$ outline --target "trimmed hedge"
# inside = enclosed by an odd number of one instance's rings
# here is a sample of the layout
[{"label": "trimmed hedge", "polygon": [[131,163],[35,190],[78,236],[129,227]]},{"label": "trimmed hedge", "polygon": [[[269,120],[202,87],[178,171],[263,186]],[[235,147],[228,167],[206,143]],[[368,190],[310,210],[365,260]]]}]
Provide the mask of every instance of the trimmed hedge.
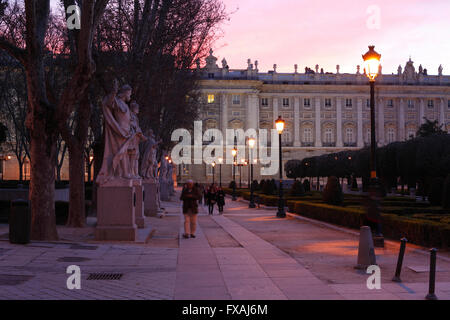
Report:
[{"label": "trimmed hedge", "polygon": [[[437,222],[428,220],[409,217],[405,217],[389,214],[382,214],[383,234],[387,237],[394,239],[399,239],[405,236],[409,242],[424,246],[432,246],[444,248],[450,247],[450,225],[447,223]],[[306,217],[334,224],[357,229],[364,224],[366,212],[360,209],[346,208],[320,203],[315,203],[303,201],[288,201],[289,211]]]}]

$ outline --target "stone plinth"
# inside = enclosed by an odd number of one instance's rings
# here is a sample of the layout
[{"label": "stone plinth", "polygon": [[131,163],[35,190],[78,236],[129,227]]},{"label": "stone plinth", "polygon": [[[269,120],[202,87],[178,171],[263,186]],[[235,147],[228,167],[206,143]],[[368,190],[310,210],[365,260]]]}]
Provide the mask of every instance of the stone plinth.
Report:
[{"label": "stone plinth", "polygon": [[158,202],[157,186],[155,182],[151,180],[144,180],[143,182],[143,186],[145,194],[144,201],[144,215],[147,216],[156,216],[159,211]]},{"label": "stone plinth", "polygon": [[137,237],[137,227],[135,221],[135,190],[132,180],[116,179],[98,187],[98,191],[97,225],[95,231],[95,239],[100,241],[104,240],[109,241],[136,241]]},{"label": "stone plinth", "polygon": [[133,184],[135,189],[136,198],[135,211],[135,222],[138,228],[144,228],[145,226],[144,213],[144,189],[141,178],[137,180],[133,180]]},{"label": "stone plinth", "polygon": [[170,199],[169,187],[167,182],[165,181],[160,181],[160,197],[161,201],[169,201]]}]

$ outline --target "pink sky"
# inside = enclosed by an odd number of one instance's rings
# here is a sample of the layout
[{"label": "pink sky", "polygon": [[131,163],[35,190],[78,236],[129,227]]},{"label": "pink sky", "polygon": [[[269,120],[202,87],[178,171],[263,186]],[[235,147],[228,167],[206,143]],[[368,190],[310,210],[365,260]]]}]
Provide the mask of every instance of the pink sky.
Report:
[{"label": "pink sky", "polygon": [[[362,64],[361,54],[366,53],[368,45],[373,44],[382,57],[383,73],[396,73],[399,63],[403,68],[410,55],[417,69],[420,63],[431,74],[437,74],[438,65],[442,64],[445,74],[450,74],[450,0],[338,0],[223,0],[229,12],[233,12],[230,20],[222,26],[223,36],[214,45],[215,56],[219,58],[219,62],[225,57],[231,69],[246,68],[246,59],[259,60],[259,72],[268,72],[276,62],[278,72],[294,72],[294,64],[298,64],[299,71],[303,72],[306,65],[312,68],[317,64],[327,72],[336,72],[336,64],[340,64],[340,72],[356,73],[356,65]],[[366,23],[370,16],[366,11],[371,4],[380,7],[380,29],[369,29]]]}]

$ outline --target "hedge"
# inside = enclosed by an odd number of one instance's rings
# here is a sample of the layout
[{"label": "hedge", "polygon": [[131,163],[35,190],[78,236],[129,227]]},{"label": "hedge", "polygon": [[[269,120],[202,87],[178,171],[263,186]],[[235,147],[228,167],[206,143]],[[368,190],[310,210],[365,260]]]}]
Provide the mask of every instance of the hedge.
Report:
[{"label": "hedge", "polygon": [[[450,225],[447,223],[438,222],[422,219],[398,216],[390,214],[382,214],[383,233],[385,236],[396,240],[406,236],[409,242],[424,246],[431,246],[445,248],[450,247]],[[289,211],[306,217],[338,225],[358,229],[365,223],[365,211],[360,209],[346,208],[319,203],[308,202],[304,201],[288,201]]]}]

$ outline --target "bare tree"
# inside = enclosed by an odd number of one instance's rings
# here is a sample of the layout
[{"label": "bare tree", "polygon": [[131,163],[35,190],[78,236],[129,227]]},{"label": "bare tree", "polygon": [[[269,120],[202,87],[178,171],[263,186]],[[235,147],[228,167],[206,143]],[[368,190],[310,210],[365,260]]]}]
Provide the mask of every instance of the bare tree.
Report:
[{"label": "bare tree", "polygon": [[[55,221],[54,201],[56,144],[59,131],[70,147],[71,142],[67,133],[66,126],[69,116],[79,102],[79,96],[84,97],[85,93],[95,69],[95,65],[91,55],[93,33],[103,13],[108,0],[83,1],[81,8],[81,28],[74,38],[76,53],[72,56],[76,58],[75,66],[69,80],[56,104],[50,102],[48,82],[45,69],[45,53],[52,48],[46,45],[46,40],[50,17],[50,0],[25,0],[25,15],[20,21],[25,21],[25,38],[21,37],[20,28],[17,23],[11,21],[10,17],[17,6],[16,2],[7,7],[0,23],[0,48],[16,59],[24,66],[26,73],[29,107],[26,122],[30,134],[31,148],[31,172],[30,195],[32,210],[32,239],[41,240],[52,240],[58,238]],[[69,224],[80,225],[85,223],[78,218],[84,213],[84,194],[81,202],[83,206],[81,213],[73,214],[75,208],[71,205],[81,206],[73,201],[71,189],[71,201],[69,217]],[[78,180],[74,177],[74,190],[79,185]],[[79,190],[75,190],[75,194],[80,194]],[[81,159],[84,151],[80,151]]]}]

